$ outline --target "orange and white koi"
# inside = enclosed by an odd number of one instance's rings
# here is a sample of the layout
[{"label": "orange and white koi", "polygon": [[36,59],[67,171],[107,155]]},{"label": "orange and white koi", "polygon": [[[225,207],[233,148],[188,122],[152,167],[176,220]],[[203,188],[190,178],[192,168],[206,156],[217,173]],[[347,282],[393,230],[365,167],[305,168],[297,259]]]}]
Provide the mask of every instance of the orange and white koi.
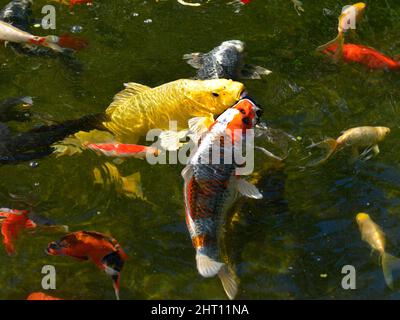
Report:
[{"label": "orange and white koi", "polygon": [[[198,149],[192,155],[182,174],[184,181],[184,194],[187,226],[195,249],[198,272],[204,277],[212,277],[218,274],[228,298],[233,299],[237,293],[237,283],[233,273],[225,263],[221,262],[221,248],[222,229],[227,211],[236,198],[238,193],[254,199],[261,199],[262,195],[255,186],[244,180],[237,177],[235,171],[238,166],[235,162],[215,164],[210,163],[211,153],[215,152],[215,147],[219,150],[222,160],[229,144],[234,148],[245,142],[246,132],[255,127],[260,109],[249,99],[242,99],[234,106],[223,113],[203,134],[199,141]],[[197,125],[200,119],[196,119],[189,124],[193,131],[200,135]]]},{"label": "orange and white koi", "polygon": [[59,37],[53,35],[42,37],[33,35],[27,32],[21,30],[17,28],[10,24],[0,20],[0,40],[8,42],[18,43],[29,44],[47,47],[57,52],[62,52],[63,50],[59,44]]}]

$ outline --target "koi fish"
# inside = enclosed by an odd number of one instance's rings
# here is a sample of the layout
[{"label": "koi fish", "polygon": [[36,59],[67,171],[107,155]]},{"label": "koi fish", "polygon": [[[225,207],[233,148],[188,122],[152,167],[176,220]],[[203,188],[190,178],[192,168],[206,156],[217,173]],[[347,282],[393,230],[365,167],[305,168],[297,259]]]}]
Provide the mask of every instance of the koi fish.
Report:
[{"label": "koi fish", "polygon": [[0,217],[1,233],[3,237],[3,243],[8,255],[12,256],[15,252],[15,245],[14,243],[18,237],[19,234],[25,229],[33,229],[37,227],[36,223],[29,219],[28,215],[29,211],[25,210],[15,210],[11,209],[1,208],[0,211]]},{"label": "koi fish", "polygon": [[33,292],[25,299],[28,300],[63,300],[63,299],[55,297],[45,294],[41,292]]},{"label": "koi fish", "polygon": [[363,127],[358,127],[349,129],[343,132],[341,136],[335,140],[330,138],[318,143],[314,144],[308,147],[311,148],[318,147],[326,150],[326,154],[322,158],[311,163],[309,166],[315,166],[320,164],[324,162],[334,154],[334,153],[347,147],[351,147],[353,156],[355,157],[359,156],[359,148],[366,148],[370,147],[375,155],[379,154],[379,148],[378,143],[384,140],[385,137],[390,133],[390,129],[386,127],[377,127],[365,126]]},{"label": "koi fish", "polygon": [[29,110],[33,106],[33,101],[32,97],[26,96],[22,96],[20,97],[15,97],[9,98],[0,102],[0,121],[18,120],[26,118],[24,116]]},{"label": "koi fish", "polygon": [[249,65],[244,65],[244,55],[245,45],[242,41],[236,40],[229,40],[222,43],[211,51],[207,53],[193,53],[184,55],[183,59],[187,60],[188,64],[197,69],[197,73],[196,78],[201,80],[216,79],[221,79],[221,78],[234,80],[245,79],[261,79],[262,76],[270,74],[272,72],[262,67]]},{"label": "koi fish", "polygon": [[245,142],[246,131],[253,128],[257,121],[260,110],[253,102],[247,99],[242,99],[234,106],[226,111],[209,127],[202,131],[196,126],[198,119],[192,121],[192,132],[200,137],[198,148],[191,156],[189,162],[182,172],[184,180],[184,193],[186,217],[186,221],[193,245],[196,250],[196,259],[198,272],[204,277],[212,277],[218,274],[228,298],[233,300],[237,293],[237,283],[234,275],[226,263],[220,262],[222,254],[220,250],[223,236],[222,230],[226,213],[239,193],[253,199],[261,199],[262,195],[255,186],[242,179],[238,179],[235,173],[237,165],[233,160],[231,165],[226,163],[216,164],[210,164],[210,155],[217,146],[222,160],[227,149],[231,148],[235,149],[239,145]]},{"label": "koi fish", "polygon": [[[354,44],[343,44],[343,61],[347,63],[358,63],[364,65],[372,70],[400,70],[400,61],[391,58],[379,52],[373,48],[367,46]],[[325,49],[324,53],[330,56],[335,55],[338,49],[338,44],[332,44]]]},{"label": "koi fish", "polygon": [[400,259],[389,254],[385,250],[386,241],[384,232],[382,230],[370,217],[367,213],[359,213],[356,217],[357,222],[362,236],[362,240],[366,242],[370,245],[372,249],[379,252],[381,258],[381,262],[385,281],[389,288],[393,289],[394,282],[393,279],[393,271],[400,268]]},{"label": "koi fish", "polygon": [[131,144],[109,143],[90,143],[85,147],[91,150],[104,155],[108,157],[122,157],[120,158],[130,157],[142,159],[145,159],[147,154],[159,155],[160,151],[156,148],[139,145]]},{"label": "koi fish", "polygon": [[317,51],[323,52],[329,47],[336,44],[338,49],[336,51],[334,56],[335,62],[342,58],[345,33],[351,28],[355,28],[355,24],[361,19],[362,15],[366,7],[366,3],[361,2],[354,4],[343,7],[342,12],[338,19],[338,34],[336,38],[323,45],[318,47]]},{"label": "koi fish", "polygon": [[119,300],[120,280],[121,273],[124,263],[127,259],[127,256],[117,241],[113,238],[97,232],[87,231],[79,231],[68,234],[57,241],[49,244],[46,251],[49,255],[60,256],[69,256],[77,259],[81,261],[91,260],[98,268],[106,272],[112,279],[115,293],[117,300]]},{"label": "koi fish", "polygon": [[[195,80],[181,79],[153,88],[136,83],[125,83],[126,88],[115,96],[113,101],[105,112],[106,120],[98,124],[100,130],[108,130],[113,136],[113,140],[125,144],[136,144],[140,138],[145,136],[151,129],[168,130],[172,121],[176,121],[177,129],[182,130],[186,129],[188,120],[194,117],[204,117],[214,122],[214,114],[220,114],[239,100],[244,93],[244,87],[242,83],[224,79],[206,80]],[[99,143],[97,137],[99,130],[94,130],[84,135],[84,139],[79,142],[88,145],[93,140]],[[55,152],[60,155],[68,154],[68,143],[61,142],[54,145]],[[80,131],[73,136],[79,140]],[[163,146],[167,145],[171,140],[167,140]],[[176,132],[177,136],[182,132]]]},{"label": "koi fish", "polygon": [[38,50],[38,47],[42,47],[50,49],[57,53],[68,54],[68,49],[79,50],[87,46],[87,40],[80,38],[71,36],[66,34],[59,37],[55,36],[40,37],[32,35],[29,31],[30,29],[32,10],[31,11],[32,0],[13,0],[4,7],[0,12],[0,40],[6,41],[17,53],[21,53],[46,56],[50,54],[44,50]]}]

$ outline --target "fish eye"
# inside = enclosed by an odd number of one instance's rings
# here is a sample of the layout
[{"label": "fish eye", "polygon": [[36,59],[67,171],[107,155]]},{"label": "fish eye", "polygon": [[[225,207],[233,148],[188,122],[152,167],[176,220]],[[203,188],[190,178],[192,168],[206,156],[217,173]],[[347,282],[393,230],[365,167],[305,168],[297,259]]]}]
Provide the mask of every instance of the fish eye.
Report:
[{"label": "fish eye", "polygon": [[219,94],[215,92],[212,92],[212,95],[215,97],[219,97]]},{"label": "fish eye", "polygon": [[245,114],[246,113],[244,109],[239,109],[239,111],[243,114]]}]

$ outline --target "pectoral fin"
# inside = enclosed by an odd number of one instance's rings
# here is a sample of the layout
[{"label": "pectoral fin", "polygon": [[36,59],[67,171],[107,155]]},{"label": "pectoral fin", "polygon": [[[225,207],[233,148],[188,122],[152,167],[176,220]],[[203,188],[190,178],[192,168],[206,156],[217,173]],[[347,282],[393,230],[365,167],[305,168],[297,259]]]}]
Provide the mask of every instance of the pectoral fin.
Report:
[{"label": "pectoral fin", "polygon": [[373,153],[376,155],[378,155],[380,153],[379,146],[378,145],[374,145],[372,148]]},{"label": "pectoral fin", "polygon": [[242,70],[241,73],[241,78],[246,79],[262,79],[262,76],[266,76],[272,73],[273,72],[269,70],[260,66],[249,65],[245,65]]},{"label": "pectoral fin", "polygon": [[188,54],[185,54],[183,57],[184,60],[188,60],[186,62],[191,66],[196,69],[199,69],[203,67],[203,54],[201,53],[192,53]]},{"label": "pectoral fin", "polygon": [[161,145],[162,148],[169,151],[175,151],[179,149],[183,144],[180,140],[186,137],[186,136],[188,132],[187,130],[182,130],[184,131],[163,131],[159,136],[160,141]]},{"label": "pectoral fin", "polygon": [[211,115],[208,117],[197,117],[193,118],[188,121],[189,129],[190,133],[191,131],[192,138],[194,141],[198,141],[205,132],[207,132],[209,127],[213,124],[214,120],[213,116]]},{"label": "pectoral fin", "polygon": [[247,181],[243,179],[239,179],[237,182],[237,188],[240,194],[249,198],[256,199],[261,199],[264,197],[263,196],[257,188],[257,187]]}]

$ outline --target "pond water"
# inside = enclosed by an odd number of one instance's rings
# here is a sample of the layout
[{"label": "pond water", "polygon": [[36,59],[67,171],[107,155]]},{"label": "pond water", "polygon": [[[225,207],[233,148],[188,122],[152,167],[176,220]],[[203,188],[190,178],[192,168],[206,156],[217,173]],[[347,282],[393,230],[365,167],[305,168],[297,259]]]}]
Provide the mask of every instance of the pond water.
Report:
[{"label": "pond water", "polygon": [[[200,7],[185,7],[174,1],[94,0],[94,6],[76,6],[72,15],[67,7],[52,1],[57,9],[57,35],[67,32],[75,25],[83,26],[81,36],[89,40],[90,46],[76,55],[85,67],[78,73],[70,70],[57,60],[16,56],[10,49],[0,49],[0,99],[24,94],[35,97],[32,120],[24,123],[9,122],[11,129],[23,131],[50,120],[61,121],[104,111],[125,82],[138,82],[152,87],[177,79],[194,77],[195,71],[181,59],[184,53],[207,52],[224,40],[239,39],[247,44],[247,62],[268,68],[274,72],[262,80],[244,80],[248,92],[264,109],[263,122],[299,138],[289,146],[291,150],[283,166],[277,168],[262,153],[257,153],[256,170],[259,175],[257,186],[264,195],[264,200],[241,200],[236,207],[237,217],[229,224],[227,242],[230,260],[240,280],[238,299],[333,299],[400,298],[400,294],[385,285],[379,258],[361,238],[355,219],[356,213],[364,211],[385,231],[389,253],[400,256],[400,165],[397,148],[400,137],[398,114],[400,107],[400,74],[381,71],[371,72],[359,65],[334,64],[315,52],[315,48],[335,37],[337,30],[337,18],[345,2],[333,0],[303,0],[304,11],[299,17],[290,0],[255,0],[238,11],[226,1],[213,0]],[[0,166],[0,207],[24,208],[11,195],[35,198],[33,212],[70,227],[71,231],[92,230],[110,234],[119,241],[129,257],[122,272],[121,299],[227,299],[218,278],[204,279],[197,273],[193,250],[185,224],[182,191],[181,165],[152,166],[144,161],[132,159],[117,166],[124,177],[139,171],[145,200],[126,197],[111,186],[94,184],[93,169],[102,165],[106,159],[88,152],[68,157],[50,156],[39,160],[36,169],[26,163]],[[64,233],[51,231],[23,232],[16,242],[17,254],[11,257],[0,247],[0,299],[24,299],[30,292],[41,291],[42,265],[54,265],[57,271],[57,289],[49,294],[67,299],[114,299],[111,280],[91,263],[79,262],[71,258],[48,256],[44,250],[48,243],[61,237]],[[381,154],[367,161],[350,161],[350,152],[340,152],[322,166],[303,168],[310,151],[306,147],[327,137],[337,138],[343,130],[360,125],[380,125],[392,128],[390,136],[380,145]],[[349,35],[349,41],[369,45],[391,56],[400,52],[400,2],[396,0],[368,1],[365,17],[355,33]],[[344,265],[353,265],[357,271],[357,290],[344,290],[341,285]],[[34,15],[39,18],[45,1],[34,0]],[[0,0],[1,7],[9,1]]]}]

